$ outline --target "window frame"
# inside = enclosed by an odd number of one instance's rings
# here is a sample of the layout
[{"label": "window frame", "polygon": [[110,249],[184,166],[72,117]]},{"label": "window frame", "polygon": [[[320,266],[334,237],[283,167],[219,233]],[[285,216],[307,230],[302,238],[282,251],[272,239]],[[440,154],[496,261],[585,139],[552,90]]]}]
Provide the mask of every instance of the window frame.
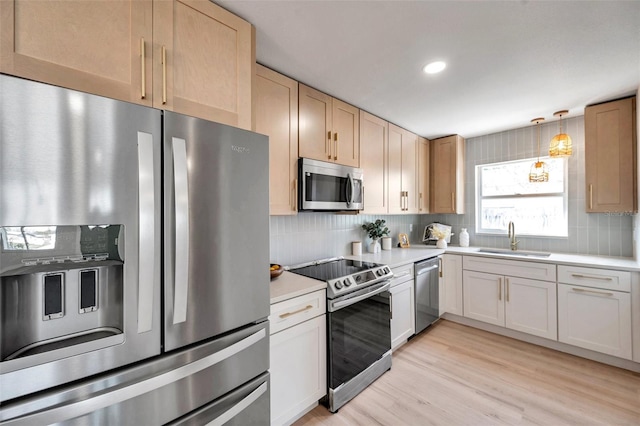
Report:
[{"label": "window frame", "polygon": [[[521,231],[516,232],[518,236],[524,236],[534,238],[552,238],[567,239],[569,231],[568,217],[569,215],[569,203],[568,160],[566,157],[554,159],[547,157],[539,157],[540,161],[546,161],[555,160],[562,161],[563,175],[563,188],[562,192],[547,192],[531,194],[523,194],[495,195],[482,197],[481,193],[482,187],[482,168],[489,166],[503,165],[511,163],[533,163],[538,161],[538,157],[494,162],[494,163],[475,164],[475,224],[476,234],[486,236],[503,236],[508,234],[508,229],[484,228],[481,227],[482,221],[482,209],[481,211],[482,200],[517,199],[530,199],[550,197],[562,197],[564,232],[559,235],[557,232],[552,235],[538,233],[534,234]],[[517,226],[517,220],[513,222]]]}]

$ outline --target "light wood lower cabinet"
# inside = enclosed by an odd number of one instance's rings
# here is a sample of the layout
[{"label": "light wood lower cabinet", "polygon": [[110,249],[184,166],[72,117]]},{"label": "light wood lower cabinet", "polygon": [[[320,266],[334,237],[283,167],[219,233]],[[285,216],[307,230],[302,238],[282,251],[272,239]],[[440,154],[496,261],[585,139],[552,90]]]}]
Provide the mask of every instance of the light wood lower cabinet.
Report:
[{"label": "light wood lower cabinet", "polygon": [[440,295],[440,316],[444,313],[450,313],[458,315],[463,315],[463,270],[462,261],[463,257],[460,255],[444,254],[441,259],[439,287]]},{"label": "light wood lower cabinet", "polygon": [[210,1],[196,0],[152,0],[90,1],[78,0],[56,1],[2,0],[0,6],[0,72],[76,90],[181,113],[248,129],[253,127],[252,96],[251,92],[255,70],[255,33],[250,24]]},{"label": "light wood lower cabinet", "polygon": [[557,316],[556,283],[470,270],[463,270],[463,281],[464,316],[473,319],[553,340],[557,340]]},{"label": "light wood lower cabinet", "polygon": [[256,132],[269,136],[269,185],[270,215],[297,215],[297,170],[298,148],[298,82],[261,65],[257,65],[256,84],[254,93],[255,99]]},{"label": "light wood lower cabinet", "polygon": [[315,406],[320,399],[325,396],[327,388],[326,363],[326,302],[325,289],[309,294],[271,305],[270,367],[271,381],[271,425],[290,424]]}]

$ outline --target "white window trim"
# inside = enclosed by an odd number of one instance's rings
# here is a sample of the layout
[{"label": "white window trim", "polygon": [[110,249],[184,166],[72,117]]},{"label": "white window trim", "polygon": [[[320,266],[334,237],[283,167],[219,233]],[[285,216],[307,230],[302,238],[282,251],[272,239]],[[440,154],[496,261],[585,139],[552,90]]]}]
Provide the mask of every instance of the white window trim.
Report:
[{"label": "white window trim", "polygon": [[[533,238],[558,239],[568,239],[568,233],[568,163],[567,158],[563,158],[564,165],[563,168],[563,191],[555,193],[546,193],[519,195],[489,196],[483,198],[488,199],[499,199],[548,197],[562,194],[563,202],[563,220],[566,225],[564,235],[556,235],[532,234],[524,232],[518,232],[517,223],[516,224],[516,236],[524,236]],[[534,162],[538,160],[538,156],[527,159],[522,159],[503,161],[493,163],[477,164],[475,168],[475,233],[479,235],[488,236],[503,236],[508,234],[508,229],[487,229],[481,228],[481,210],[480,206],[482,197],[479,194],[482,183],[481,174],[481,168],[486,166],[522,162]],[[551,157],[540,157],[541,162],[547,160]]]}]

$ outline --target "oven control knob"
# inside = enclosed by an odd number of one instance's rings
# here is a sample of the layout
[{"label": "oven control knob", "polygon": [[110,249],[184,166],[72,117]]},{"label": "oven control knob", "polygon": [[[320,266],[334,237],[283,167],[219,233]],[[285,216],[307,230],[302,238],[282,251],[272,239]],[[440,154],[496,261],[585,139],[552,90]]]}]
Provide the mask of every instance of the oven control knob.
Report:
[{"label": "oven control knob", "polygon": [[349,280],[347,279],[346,278],[343,282],[343,283],[345,287],[349,287],[351,284]]},{"label": "oven control knob", "polygon": [[341,282],[340,281],[336,281],[334,285],[337,290],[339,290],[343,288],[343,286]]},{"label": "oven control knob", "polygon": [[377,275],[380,276],[382,276],[384,274],[384,270],[382,269],[381,269],[377,271]]}]

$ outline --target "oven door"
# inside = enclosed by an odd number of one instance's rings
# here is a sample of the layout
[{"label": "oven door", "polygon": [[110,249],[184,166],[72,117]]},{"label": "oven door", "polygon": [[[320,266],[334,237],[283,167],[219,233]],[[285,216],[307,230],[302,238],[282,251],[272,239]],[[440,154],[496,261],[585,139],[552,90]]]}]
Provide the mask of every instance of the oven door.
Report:
[{"label": "oven door", "polygon": [[341,384],[346,383],[380,359],[391,350],[391,338],[390,327],[391,311],[389,287],[391,281],[384,281],[367,288],[330,301],[328,305],[328,332],[329,336],[328,347],[328,385],[330,389],[337,389]]},{"label": "oven door", "polygon": [[299,210],[332,211],[359,210],[363,209],[363,174],[361,169],[302,158],[299,161],[299,180],[300,184],[299,199]]}]

